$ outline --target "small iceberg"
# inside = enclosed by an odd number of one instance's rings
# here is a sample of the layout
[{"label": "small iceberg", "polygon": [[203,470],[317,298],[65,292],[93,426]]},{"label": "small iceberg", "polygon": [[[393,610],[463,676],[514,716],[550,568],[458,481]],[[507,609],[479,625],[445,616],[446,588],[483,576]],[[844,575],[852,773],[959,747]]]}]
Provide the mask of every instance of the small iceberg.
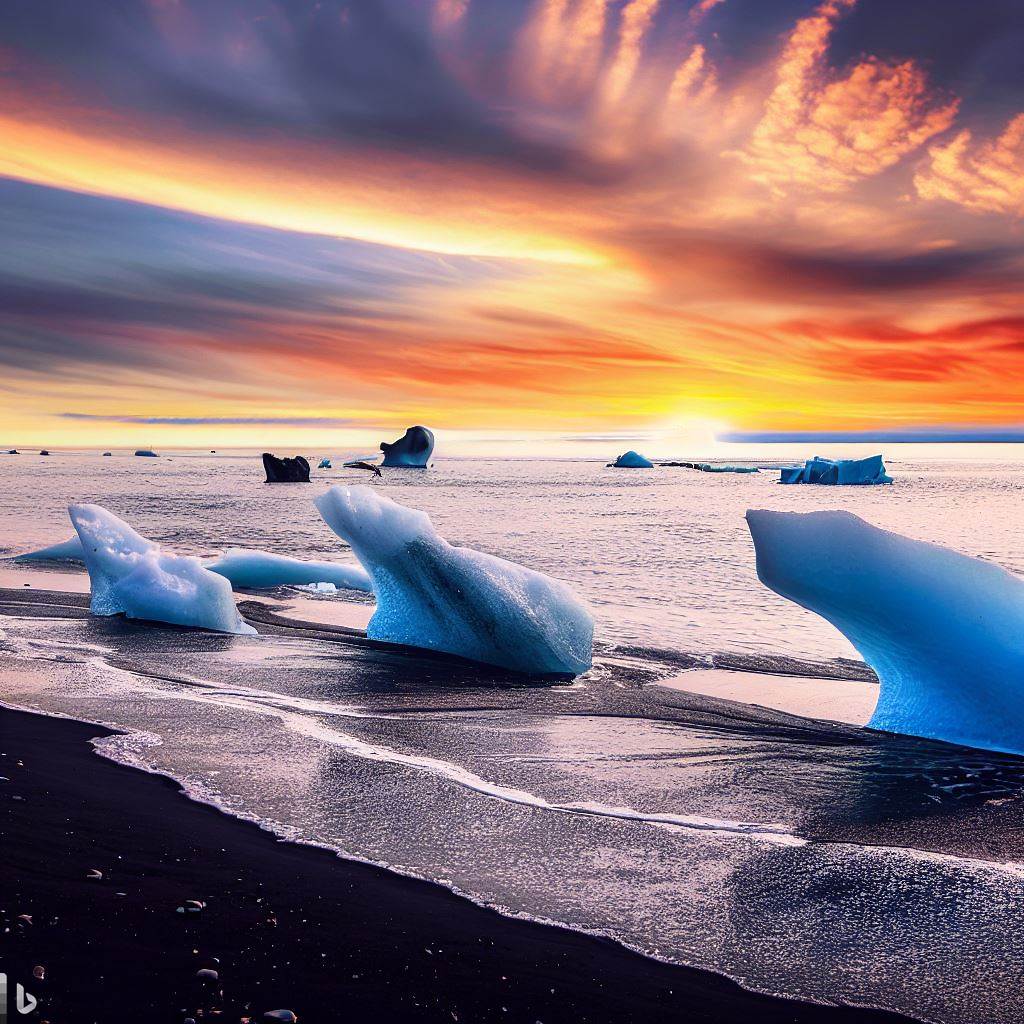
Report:
[{"label": "small iceberg", "polygon": [[306,561],[266,552],[231,548],[215,561],[205,563],[205,568],[227,579],[233,588],[264,589],[287,585],[307,585],[330,584],[333,590],[337,588],[370,592],[373,588],[368,574],[360,566],[321,561]]},{"label": "small iceberg", "polygon": [[279,458],[269,453],[262,453],[262,459],[266,475],[266,482],[270,483],[283,482],[310,482],[310,469],[309,464],[303,456],[296,456],[292,458]]},{"label": "small iceberg", "polygon": [[320,469],[328,469],[332,468],[331,460],[327,457],[323,457],[319,462],[318,467]]},{"label": "small iceberg", "polygon": [[864,485],[893,483],[892,478],[887,475],[881,454],[858,460],[831,460],[817,456],[806,461],[804,467],[781,468],[780,483],[787,484]]},{"label": "small iceberg", "polygon": [[330,582],[318,582],[314,583],[297,585],[296,589],[302,590],[314,594],[319,594],[324,595],[328,594],[332,595],[337,593],[338,587],[334,584]]},{"label": "small iceberg", "polygon": [[150,457],[154,458],[158,457],[156,453],[149,449],[140,449],[135,451],[135,456],[140,457]]},{"label": "small iceberg", "polygon": [[69,513],[82,544],[83,554],[91,585],[91,612],[102,617],[123,614],[130,618],[169,623],[237,634],[255,634],[256,630],[243,621],[236,608],[229,582],[224,577],[206,570],[197,558],[163,553],[159,545],[142,537],[116,516],[96,504],[70,505]]},{"label": "small iceberg", "polygon": [[412,426],[407,429],[403,437],[392,443],[381,442],[380,451],[384,453],[383,467],[427,468],[431,463],[435,440],[433,434],[428,428],[421,426]]},{"label": "small iceberg", "polygon": [[51,545],[38,550],[15,556],[15,561],[67,561],[80,563],[84,561],[84,554],[80,538],[76,532],[74,536],[63,542]]},{"label": "small iceberg", "polygon": [[617,468],[653,468],[653,463],[645,457],[635,451],[631,450],[618,456],[614,463],[608,464],[608,467]]},{"label": "small iceberg", "polygon": [[758,578],[773,591],[825,618],[844,634],[878,675],[881,684],[877,705],[869,724],[871,728],[1024,755],[1024,580],[994,564],[941,547],[876,528],[847,512],[784,513],[752,510],[745,515],[755,545]]},{"label": "small iceberg", "polygon": [[426,513],[403,507],[367,486],[333,487],[314,502],[329,527],[350,546],[371,577],[378,605],[366,631],[370,638],[449,653],[531,676],[567,678],[585,672],[591,666],[593,621],[588,610],[565,583],[500,558],[467,548],[453,546],[438,535]]}]

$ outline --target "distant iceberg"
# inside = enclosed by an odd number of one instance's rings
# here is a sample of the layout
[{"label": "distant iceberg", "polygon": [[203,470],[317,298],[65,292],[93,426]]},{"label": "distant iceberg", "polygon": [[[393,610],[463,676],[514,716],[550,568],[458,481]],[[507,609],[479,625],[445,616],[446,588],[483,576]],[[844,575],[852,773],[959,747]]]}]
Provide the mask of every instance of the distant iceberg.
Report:
[{"label": "distant iceberg", "polygon": [[127,617],[204,628],[227,633],[253,634],[257,631],[243,621],[236,608],[229,582],[224,577],[206,570],[197,558],[163,553],[159,545],[142,537],[115,515],[95,504],[70,505],[69,514],[81,541],[91,586],[91,610],[95,615],[108,616],[124,613]]},{"label": "distant iceberg", "polygon": [[435,440],[432,431],[422,426],[414,426],[408,428],[402,438],[392,443],[381,442],[380,449],[384,454],[383,466],[390,467],[427,468],[431,463]]},{"label": "distant iceberg", "polygon": [[326,469],[332,468],[331,460],[327,457],[323,457],[319,462],[317,468],[321,469],[328,468]]},{"label": "distant iceberg", "polygon": [[876,528],[848,512],[783,513],[751,510],[746,517],[756,550],[758,578],[772,590],[825,618],[844,633],[880,678],[880,696],[869,727],[982,748],[1024,754],[1024,580],[991,563]]},{"label": "distant iceberg", "polygon": [[28,561],[36,560],[57,561],[68,561],[81,562],[85,559],[79,535],[75,534],[72,538],[60,543],[54,544],[44,548],[15,556],[15,560]]},{"label": "distant iceberg", "polygon": [[787,484],[865,485],[893,483],[892,477],[888,477],[881,454],[859,460],[831,460],[817,456],[806,461],[804,467],[781,468],[780,483]]},{"label": "distant iceberg", "polygon": [[702,463],[695,466],[699,471],[707,473],[755,474],[759,472],[757,467]]},{"label": "distant iceberg", "polygon": [[618,456],[614,463],[608,464],[610,467],[619,468],[653,468],[653,463],[649,460],[635,451],[631,450]]},{"label": "distant iceberg", "polygon": [[753,466],[743,466],[724,464],[715,464],[703,462],[677,461],[659,462],[661,467],[672,467],[693,469],[701,472],[712,473],[755,474],[759,472],[759,467]]},{"label": "distant iceberg", "polygon": [[372,584],[366,571],[361,566],[322,561],[306,561],[266,552],[230,548],[216,561],[205,563],[205,568],[229,580],[233,587],[263,589],[286,585],[302,585],[329,583],[338,588],[372,592]]},{"label": "distant iceberg", "polygon": [[401,506],[366,486],[333,487],[314,502],[330,528],[349,545],[371,576],[378,604],[367,631],[370,638],[441,651],[533,676],[572,677],[590,668],[593,627],[592,616],[567,585],[536,571],[472,549],[452,546],[437,534],[427,514]]}]

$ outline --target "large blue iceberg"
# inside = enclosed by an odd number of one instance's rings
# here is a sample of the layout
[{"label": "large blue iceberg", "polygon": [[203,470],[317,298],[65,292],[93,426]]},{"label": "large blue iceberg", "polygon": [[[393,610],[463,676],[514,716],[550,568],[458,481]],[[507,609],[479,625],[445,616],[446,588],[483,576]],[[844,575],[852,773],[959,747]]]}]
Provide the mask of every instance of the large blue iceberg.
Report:
[{"label": "large blue iceberg", "polygon": [[880,696],[869,727],[992,750],[1024,753],[1024,580],[991,563],[876,528],[847,512],[782,513],[752,509],[746,516],[755,547],[759,579],[772,590],[825,618],[844,633],[880,678]]},{"label": "large blue iceberg", "polygon": [[832,460],[817,456],[806,461],[804,467],[781,468],[780,483],[787,484],[864,485],[892,483],[892,477],[888,477],[881,454],[858,460]]},{"label": "large blue iceberg", "polygon": [[425,468],[430,466],[434,447],[434,435],[428,428],[421,426],[408,427],[402,438],[394,442],[381,442],[380,449],[384,454],[383,466],[388,467]]},{"label": "large blue iceberg", "polygon": [[619,455],[614,463],[608,465],[615,468],[653,468],[653,463],[645,457],[635,451],[631,450]]},{"label": "large blue iceberg", "polygon": [[593,621],[588,610],[565,583],[497,557],[467,548],[453,546],[438,535],[426,513],[401,506],[368,486],[333,487],[314,502],[329,527],[350,546],[371,577],[378,604],[366,634],[375,639],[446,652],[532,676],[574,677],[591,666]]},{"label": "large blue iceberg", "polygon": [[123,614],[127,617],[204,628],[227,633],[254,634],[255,630],[242,620],[235,605],[230,584],[224,577],[206,570],[197,558],[164,553],[159,545],[142,537],[115,515],[95,504],[70,505],[69,514],[81,541],[85,564],[90,576],[91,596],[90,608],[93,614],[104,616]]}]

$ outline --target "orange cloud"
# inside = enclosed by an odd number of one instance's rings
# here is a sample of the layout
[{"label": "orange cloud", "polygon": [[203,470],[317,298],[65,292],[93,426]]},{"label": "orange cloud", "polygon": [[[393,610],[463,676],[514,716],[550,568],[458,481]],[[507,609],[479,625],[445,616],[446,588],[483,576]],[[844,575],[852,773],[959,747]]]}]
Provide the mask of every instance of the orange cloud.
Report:
[{"label": "orange cloud", "polygon": [[630,85],[640,63],[643,42],[661,0],[631,0],[621,12],[617,46],[613,60],[607,71],[604,84],[604,98],[607,103],[614,105],[622,99]]},{"label": "orange cloud", "polygon": [[919,195],[926,200],[945,200],[973,210],[1024,216],[1024,112],[1013,118],[999,137],[972,147],[972,133],[968,130],[961,131],[949,144],[932,146],[929,152],[929,164],[915,175],[915,186]]},{"label": "orange cloud", "polygon": [[827,49],[836,22],[857,0],[826,0],[813,15],[797,22],[775,67],[775,85],[766,102],[764,113],[743,153],[755,180],[782,191],[793,185],[840,192],[862,178],[875,175],[893,165],[952,124],[958,108],[958,101],[938,102],[930,91],[925,74],[912,59],[897,63],[869,57],[856,64],[845,76],[837,77],[827,63]]}]

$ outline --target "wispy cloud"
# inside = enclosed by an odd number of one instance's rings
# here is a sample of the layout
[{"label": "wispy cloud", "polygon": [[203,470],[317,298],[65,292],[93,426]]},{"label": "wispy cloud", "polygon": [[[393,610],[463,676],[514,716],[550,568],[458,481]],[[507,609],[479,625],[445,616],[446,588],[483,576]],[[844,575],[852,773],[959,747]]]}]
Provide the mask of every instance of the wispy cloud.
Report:
[{"label": "wispy cloud", "polygon": [[925,199],[942,199],[976,211],[1000,213],[1019,217],[1024,215],[1024,112],[1014,117],[999,136],[975,145],[971,130],[962,130],[949,142],[931,147],[929,161],[916,175],[915,184],[918,194]]},{"label": "wispy cloud", "polygon": [[845,188],[862,178],[876,175],[919,148],[927,140],[951,126],[960,102],[936,96],[922,68],[912,59],[893,61],[867,56],[843,74],[833,71],[828,62],[828,46],[838,19],[855,6],[856,0],[826,0],[811,16],[800,20],[790,35],[775,68],[775,84],[744,154],[756,177],[777,188],[789,185],[833,191]]},{"label": "wispy cloud", "polygon": [[319,417],[297,416],[267,417],[177,417],[64,412],[57,415],[63,419],[81,421],[139,425],[184,426],[206,425],[225,426],[269,425],[276,426],[344,427],[374,425],[366,421],[347,417]]},{"label": "wispy cloud", "polygon": [[719,435],[718,440],[728,442],[751,443],[798,443],[815,444],[838,443],[1016,443],[1024,441],[1024,426],[953,426],[877,429],[850,431],[732,431]]}]

